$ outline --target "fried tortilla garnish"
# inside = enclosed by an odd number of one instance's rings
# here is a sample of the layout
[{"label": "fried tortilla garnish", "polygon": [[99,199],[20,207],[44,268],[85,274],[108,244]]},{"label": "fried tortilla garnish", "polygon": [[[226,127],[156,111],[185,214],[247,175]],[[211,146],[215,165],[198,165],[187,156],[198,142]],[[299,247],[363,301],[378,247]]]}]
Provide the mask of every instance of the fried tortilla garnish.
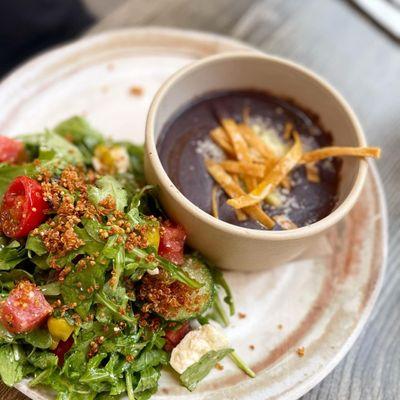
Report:
[{"label": "fried tortilla garnish", "polygon": [[[214,179],[231,198],[247,195],[244,191],[234,180],[231,176],[227,174],[221,166],[214,162],[209,160],[205,161],[207,169],[210,174]],[[260,205],[253,205],[248,207],[243,208],[243,212],[260,223],[268,228],[272,228],[276,223],[262,210]]]},{"label": "fried tortilla garnish", "polygon": [[212,191],[212,213],[215,218],[219,219],[218,202],[218,187],[214,185]]},{"label": "fried tortilla garnish", "polygon": [[[273,129],[256,124],[251,125],[249,108],[243,108],[242,123],[237,123],[232,119],[222,119],[219,126],[211,131],[210,135],[213,140],[226,154],[226,159],[218,163],[214,159],[205,161],[209,173],[230,198],[227,202],[234,210],[239,221],[244,221],[249,217],[257,221],[266,227],[271,228],[275,225],[275,221],[265,213],[262,207],[264,201],[272,207],[281,207],[284,200],[282,196],[292,189],[291,171],[298,166],[305,165],[307,180],[314,183],[318,183],[322,180],[316,163],[324,158],[348,156],[380,158],[380,149],[375,147],[325,147],[303,153],[301,141],[293,122],[286,122],[281,139]],[[285,229],[294,229],[298,227],[284,214],[274,217],[281,227]],[[213,188],[212,197],[212,213],[218,219],[217,188]],[[288,142],[292,136],[295,143],[289,149]]]},{"label": "fried tortilla garnish", "polygon": [[311,162],[306,164],[305,165],[306,171],[306,175],[307,179],[309,182],[318,183],[320,182],[319,170],[318,169],[315,162]]},{"label": "fried tortilla garnish", "polygon": [[302,145],[298,133],[294,131],[294,144],[284,157],[282,157],[262,182],[252,191],[248,194],[232,199],[228,200],[228,204],[237,209],[254,205],[265,199],[269,194],[273,192],[282,181],[298,163],[302,156]]},{"label": "fried tortilla garnish", "polygon": [[381,149],[376,147],[339,147],[333,146],[331,147],[325,147],[321,148],[308,152],[304,153],[301,160],[301,163],[305,163],[314,162],[330,157],[341,157],[345,156],[362,157],[369,157],[379,159],[381,153]]},{"label": "fried tortilla garnish", "polygon": [[229,155],[233,157],[235,156],[235,152],[224,129],[220,127],[217,127],[210,132],[210,135],[213,141],[218,145]]},{"label": "fried tortilla garnish", "polygon": [[254,131],[250,126],[243,124],[239,124],[238,127],[241,133],[245,139],[249,146],[253,148],[259,152],[261,156],[267,160],[272,160],[273,162],[277,162],[277,158],[273,150],[267,146],[267,145]]}]

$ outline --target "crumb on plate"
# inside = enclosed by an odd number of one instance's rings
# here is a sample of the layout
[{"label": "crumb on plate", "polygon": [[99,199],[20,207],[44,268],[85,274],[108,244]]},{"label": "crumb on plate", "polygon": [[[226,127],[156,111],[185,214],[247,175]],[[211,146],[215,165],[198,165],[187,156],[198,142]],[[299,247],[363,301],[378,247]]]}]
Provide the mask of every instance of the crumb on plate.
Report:
[{"label": "crumb on plate", "polygon": [[299,357],[303,357],[305,354],[305,349],[304,347],[300,347],[297,349],[297,353]]},{"label": "crumb on plate", "polygon": [[138,86],[133,86],[129,88],[129,94],[133,96],[142,96],[144,91],[142,87]]}]

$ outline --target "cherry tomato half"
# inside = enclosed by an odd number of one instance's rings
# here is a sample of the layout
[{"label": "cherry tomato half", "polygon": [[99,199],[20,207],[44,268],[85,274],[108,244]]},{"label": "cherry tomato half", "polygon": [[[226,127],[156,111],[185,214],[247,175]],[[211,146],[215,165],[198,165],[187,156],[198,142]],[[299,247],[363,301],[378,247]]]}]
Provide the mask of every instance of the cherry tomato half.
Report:
[{"label": "cherry tomato half", "polygon": [[14,179],[4,195],[0,211],[0,227],[4,234],[11,238],[20,238],[28,236],[29,232],[41,224],[46,217],[46,212],[49,208],[47,203],[44,200],[41,185],[35,180],[25,176],[21,176]]},{"label": "cherry tomato half", "polygon": [[25,157],[25,153],[24,144],[21,142],[4,136],[0,136],[0,161],[1,163],[5,162],[10,163],[16,163],[23,160]]}]

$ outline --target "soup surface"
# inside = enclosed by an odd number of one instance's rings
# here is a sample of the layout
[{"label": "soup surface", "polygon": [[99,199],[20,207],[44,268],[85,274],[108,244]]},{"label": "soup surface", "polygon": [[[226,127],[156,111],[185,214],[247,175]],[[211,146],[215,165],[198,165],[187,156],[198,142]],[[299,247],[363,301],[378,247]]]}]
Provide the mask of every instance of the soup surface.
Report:
[{"label": "soup surface", "polygon": [[[219,126],[222,119],[230,118],[241,124],[245,120],[262,139],[271,146],[276,148],[277,152],[282,151],[282,144],[288,142],[284,132],[289,122],[299,134],[304,151],[332,145],[332,136],[320,124],[316,116],[290,100],[281,98],[268,93],[247,90],[243,91],[215,92],[202,97],[178,112],[165,126],[157,142],[157,147],[162,164],[171,180],[184,196],[197,206],[206,212],[212,214],[212,193],[215,183],[205,167],[205,159],[224,160],[225,154],[213,141],[210,136],[210,131]],[[281,222],[283,216],[299,227],[311,224],[327,216],[335,206],[338,188],[341,160],[336,158],[328,158],[315,164],[314,168],[318,177],[317,181],[311,180],[304,165],[296,167],[289,175],[289,187],[280,186],[276,192],[281,201],[277,207],[264,202],[262,208],[277,222],[273,229],[277,230],[285,228]],[[266,229],[256,221],[249,218],[240,222],[234,209],[226,203],[228,196],[219,188],[217,199],[219,219],[243,227],[255,229]]]}]

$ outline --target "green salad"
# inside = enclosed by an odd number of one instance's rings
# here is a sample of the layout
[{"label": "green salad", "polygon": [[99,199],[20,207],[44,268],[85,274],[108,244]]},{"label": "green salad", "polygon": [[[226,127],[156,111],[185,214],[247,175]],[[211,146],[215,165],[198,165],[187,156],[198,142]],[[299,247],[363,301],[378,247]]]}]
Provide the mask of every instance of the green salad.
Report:
[{"label": "green salad", "polygon": [[[143,172],[143,148],[129,143],[107,140],[81,117],[73,117],[59,124],[54,129],[13,139],[0,136],[0,377],[5,384],[11,386],[28,377],[30,386],[44,385],[52,388],[60,400],[118,399],[125,397],[138,400],[148,399],[157,391],[161,368],[167,368],[174,372],[181,384],[191,390],[211,371],[222,358],[228,356],[249,376],[255,375],[239,358],[216,323],[226,327],[234,310],[231,292],[221,273],[195,252],[185,247],[186,234],[183,227],[169,220],[157,202],[157,189],[146,184]],[[202,341],[201,349],[196,349],[196,341]]]}]

